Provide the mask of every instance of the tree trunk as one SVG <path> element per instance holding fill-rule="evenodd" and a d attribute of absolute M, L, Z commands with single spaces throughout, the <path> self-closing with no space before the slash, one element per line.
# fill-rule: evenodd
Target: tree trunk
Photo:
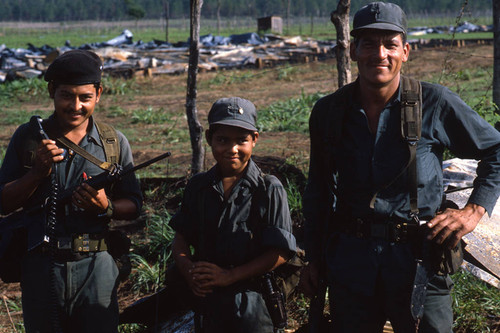
<path fill-rule="evenodd" d="M 493 19 L 494 41 L 494 63 L 493 86 L 493 101 L 496 106 L 497 111 L 500 106 L 500 1 L 496 0 L 493 0 Z"/>
<path fill-rule="evenodd" d="M 196 107 L 197 87 L 197 78 L 199 58 L 199 46 L 200 28 L 201 8 L 203 4 L 203 0 L 190 0 L 190 47 L 187 86 L 186 111 L 189 128 L 192 150 L 192 159 L 191 172 L 193 175 L 202 171 L 204 156 L 204 149 L 202 144 L 203 132 L 203 128 L 198 119 L 198 112 Z"/>
<path fill-rule="evenodd" d="M 335 25 L 337 38 L 337 43 L 335 50 L 337 62 L 338 78 L 338 86 L 339 88 L 351 82 L 351 69 L 349 51 L 350 38 L 349 29 L 350 0 L 339 0 L 337 9 L 331 13 L 331 22 Z"/>

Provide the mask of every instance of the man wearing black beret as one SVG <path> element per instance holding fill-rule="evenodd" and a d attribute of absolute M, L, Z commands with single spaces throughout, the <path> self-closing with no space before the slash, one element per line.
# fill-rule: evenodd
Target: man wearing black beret
<path fill-rule="evenodd" d="M 93 114 L 103 89 L 101 85 L 102 62 L 94 52 L 81 50 L 73 50 L 60 55 L 49 67 L 45 75 L 50 96 L 54 103 L 54 113 L 41 123 L 48 136 L 40 137 L 41 132 L 36 121 L 21 125 L 13 135 L 0 170 L 0 214 L 8 214 L 21 208 L 31 212 L 24 217 L 27 230 L 27 252 L 22 259 L 21 281 L 24 323 L 26 332 L 117 332 L 118 320 L 117 288 L 119 271 L 108 249 L 106 239 L 110 218 L 131 219 L 138 217 L 142 204 L 142 195 L 137 181 L 133 173 L 125 176 L 110 186 L 97 190 L 82 181 L 96 176 L 112 167 L 110 162 L 115 162 L 125 168 L 131 167 L 133 163 L 131 150 L 127 140 L 121 133 L 104 124 L 95 121 Z M 74 189 L 68 201 L 56 202 L 54 210 L 40 209 L 46 201 L 52 203 L 50 198 L 67 189 Z M 82 150 L 103 163 L 91 163 Z"/>
<path fill-rule="evenodd" d="M 500 193 L 500 133 L 448 89 L 440 85 L 417 81 L 401 74 L 403 64 L 409 60 L 410 48 L 407 38 L 407 22 L 405 13 L 396 3 L 372 2 L 358 10 L 354 15 L 350 56 L 357 64 L 359 75 L 356 81 L 317 101 L 312 111 L 309 122 L 311 146 L 308 183 L 303 198 L 306 252 L 310 263 L 301 276 L 301 285 L 306 293 L 314 294 L 317 290 L 318 272 L 326 271 L 334 332 L 382 333 L 386 320 L 390 320 L 395 332 L 451 333 L 453 324 L 451 289 L 453 284 L 450 274 L 459 267 L 460 260 L 448 261 L 457 254 L 461 238 L 473 230 L 486 212 L 491 213 Z M 442 206 L 443 192 L 442 159 L 446 148 L 458 157 L 480 160 L 473 190 L 466 205 L 459 210 Z"/>

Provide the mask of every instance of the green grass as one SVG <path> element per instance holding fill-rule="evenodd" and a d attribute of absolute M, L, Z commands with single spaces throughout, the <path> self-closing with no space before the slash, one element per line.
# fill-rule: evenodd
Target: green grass
<path fill-rule="evenodd" d="M 455 328 L 460 330 L 460 332 L 492 332 L 490 324 L 496 318 L 497 323 L 500 318 L 500 290 L 489 285 L 481 281 L 465 271 L 460 271 L 452 277 L 456 285 L 452 291 L 453 301 L 453 306 L 455 322 Z"/>
<path fill-rule="evenodd" d="M 326 94 L 317 92 L 317 93 L 309 95 L 302 93 L 300 97 L 278 102 L 261 109 L 259 113 L 259 119 L 258 124 L 260 131 L 265 132 L 291 132 L 308 133 L 308 120 L 311 109 L 315 102 Z"/>
<path fill-rule="evenodd" d="M 0 27 L 0 33 L 3 44 L 10 48 L 26 48 L 29 42 L 36 46 L 49 45 L 53 47 L 63 46 L 67 40 L 74 47 L 85 44 L 105 42 L 119 35 L 125 28 L 133 32 L 133 42 L 140 40 L 147 42 L 154 40 L 166 40 L 165 27 L 155 20 L 144 20 L 137 23 L 129 21 L 125 22 L 116 22 L 104 25 L 93 22 L 84 23 L 80 22 L 64 22 L 47 24 L 35 29 L 28 26 L 24 28 Z M 298 18 L 292 17 L 289 27 L 283 17 L 283 35 L 294 36 L 298 35 L 318 39 L 335 39 L 335 29 L 328 17 L 314 18 L 311 24 L 311 18 Z M 220 35 L 227 36 L 257 31 L 257 24 L 255 19 L 244 18 L 240 19 L 222 17 Z M 189 37 L 189 18 L 170 20 L 169 34 L 168 38 L 171 43 L 186 42 Z M 409 27 L 424 26 L 455 26 L 457 13 L 446 16 L 439 16 L 419 18 L 409 18 Z M 200 35 L 212 34 L 217 36 L 216 20 L 204 19 L 200 28 Z M 472 23 L 488 25 L 492 23 L 492 17 L 472 17 L 465 15 L 461 18 L 462 22 L 466 20 Z M 475 34 L 457 34 L 456 38 L 491 38 L 492 33 Z M 419 38 L 452 38 L 445 35 L 427 35 Z M 22 21 L 18 26 L 23 26 Z"/>
<path fill-rule="evenodd" d="M 140 239 L 135 242 L 133 252 L 130 254 L 133 267 L 131 278 L 133 282 L 133 290 L 138 293 L 148 293 L 158 291 L 164 284 L 164 279 L 167 265 L 171 260 L 171 244 L 175 234 L 168 222 L 172 216 L 164 209 L 156 211 L 150 207 L 144 210 L 152 212 L 147 215 L 145 234 L 144 238 Z"/>
<path fill-rule="evenodd" d="M 45 110 L 36 110 L 30 111 L 22 110 L 14 110 L 11 109 L 2 111 L 2 116 L 0 119 L 0 125 L 15 125 L 17 126 L 24 123 L 28 122 L 33 115 L 38 115 L 44 118 L 48 117 L 52 112 Z"/>

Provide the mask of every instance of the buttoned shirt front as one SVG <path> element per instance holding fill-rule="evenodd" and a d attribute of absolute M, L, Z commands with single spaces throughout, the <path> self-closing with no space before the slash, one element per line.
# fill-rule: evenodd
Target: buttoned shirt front
<path fill-rule="evenodd" d="M 240 265 L 249 261 L 259 255 L 267 248 L 274 248 L 285 249 L 292 253 L 296 251 L 295 239 L 292 233 L 290 215 L 285 191 L 281 183 L 274 177 L 269 177 L 270 180 L 262 199 L 253 199 L 259 193 L 259 182 L 263 181 L 260 171 L 253 161 L 249 159 L 249 164 L 243 176 L 233 188 L 229 197 L 225 200 L 221 179 L 216 166 L 205 173 L 193 176 L 186 188 L 181 209 L 172 219 L 170 223 L 175 230 L 181 233 L 194 248 L 197 260 L 205 260 L 224 267 L 230 267 Z M 263 209 L 264 215 L 262 221 L 256 216 L 257 209 Z"/>

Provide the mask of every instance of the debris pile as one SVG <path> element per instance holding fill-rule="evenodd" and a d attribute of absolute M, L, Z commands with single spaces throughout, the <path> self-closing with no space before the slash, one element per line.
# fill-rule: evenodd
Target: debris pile
<path fill-rule="evenodd" d="M 452 32 L 459 33 L 486 32 L 493 32 L 493 25 L 476 25 L 471 23 L 467 21 L 465 21 L 460 24 L 456 26 L 444 26 L 428 27 L 426 26 L 412 27 L 408 29 L 408 36 L 419 36 L 427 34 L 437 34 L 454 33 Z"/>
<path fill-rule="evenodd" d="M 304 40 L 300 37 L 285 38 L 275 35 L 267 35 L 262 37 L 255 33 L 248 33 L 226 37 L 209 35 L 200 37 L 200 53 L 199 70 L 212 70 L 251 67 L 262 68 L 288 62 L 305 62 L 317 60 L 335 56 L 333 50 L 336 42 L 327 42 L 312 40 Z M 137 75 L 179 74 L 187 71 L 189 55 L 189 41 L 173 44 L 162 41 L 154 40 L 146 43 L 142 41 L 133 42 L 133 34 L 128 30 L 124 30 L 120 35 L 106 42 L 80 45 L 79 49 L 88 49 L 94 51 L 102 58 L 104 66 L 104 72 L 110 75 L 128 78 Z M 9 49 L 4 45 L 0 45 L 0 83 L 25 78 L 41 77 L 51 62 L 60 54 L 75 48 L 67 41 L 64 46 L 55 48 L 47 45 L 39 47 L 29 44 L 27 49 Z"/>

